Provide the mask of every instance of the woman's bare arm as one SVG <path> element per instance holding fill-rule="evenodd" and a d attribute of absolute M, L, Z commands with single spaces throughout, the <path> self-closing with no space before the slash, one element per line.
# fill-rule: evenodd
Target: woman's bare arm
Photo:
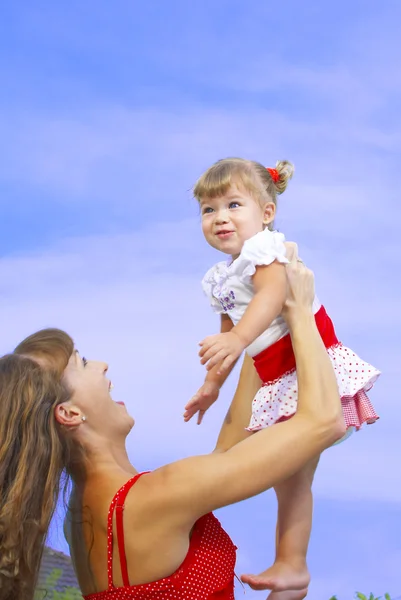
<path fill-rule="evenodd" d="M 221 428 L 215 448 L 215 452 L 222 452 L 228 450 L 238 443 L 251 436 L 253 434 L 244 429 L 250 424 L 252 401 L 262 383 L 255 369 L 253 359 L 246 354 L 242 366 L 237 387 L 232 401 Z"/>
<path fill-rule="evenodd" d="M 290 330 L 297 364 L 298 384 L 298 411 L 291 420 L 273 426 L 257 433 L 225 452 L 189 458 L 162 468 L 160 474 L 165 484 L 164 488 L 183 519 L 187 517 L 190 521 L 211 510 L 246 499 L 267 489 L 296 472 L 307 462 L 341 437 L 344 431 L 344 425 L 337 385 L 332 366 L 316 326 L 311 307 L 313 299 L 309 271 L 297 263 L 291 263 L 288 274 L 290 293 L 285 314 Z"/>

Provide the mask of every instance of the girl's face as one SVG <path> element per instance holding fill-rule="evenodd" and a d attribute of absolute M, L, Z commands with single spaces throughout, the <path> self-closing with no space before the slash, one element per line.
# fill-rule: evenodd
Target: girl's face
<path fill-rule="evenodd" d="M 201 198 L 200 203 L 202 218 L 202 228 L 205 238 L 210 245 L 218 250 L 231 255 L 233 259 L 238 257 L 242 249 L 244 242 L 261 231 L 274 220 L 275 206 L 273 202 L 267 202 L 263 207 L 247 192 L 236 186 L 232 186 L 225 195 L 215 198 Z"/>

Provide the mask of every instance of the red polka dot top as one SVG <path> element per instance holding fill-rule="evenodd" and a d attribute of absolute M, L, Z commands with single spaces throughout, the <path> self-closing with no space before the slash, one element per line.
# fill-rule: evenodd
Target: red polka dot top
<path fill-rule="evenodd" d="M 123 518 L 123 511 L 126 496 L 131 488 L 143 473 L 140 473 L 128 481 L 115 495 L 110 506 L 108 518 L 108 589 L 103 591 L 83 596 L 87 600 L 234 600 L 234 570 L 236 559 L 236 548 L 230 538 L 214 515 L 210 513 L 200 518 L 195 524 L 190 541 L 189 550 L 181 566 L 171 575 L 157 581 L 140 585 L 130 585 L 124 543 Z M 116 532 L 122 576 L 124 585 L 116 588 L 113 583 L 113 520 L 114 512 L 116 512 Z"/>

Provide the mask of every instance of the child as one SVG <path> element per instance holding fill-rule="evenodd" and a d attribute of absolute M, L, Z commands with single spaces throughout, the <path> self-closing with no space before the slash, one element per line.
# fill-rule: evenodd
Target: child
<path fill-rule="evenodd" d="M 202 175 L 195 185 L 194 194 L 200 204 L 204 237 L 210 245 L 231 257 L 228 261 L 219 262 L 206 273 L 202 286 L 215 312 L 221 315 L 221 333 L 207 337 L 200 344 L 201 363 L 206 365 L 207 373 L 204 384 L 185 408 L 184 420 L 188 421 L 196 412 L 200 423 L 206 410 L 217 400 L 220 389 L 244 349 L 253 358 L 255 367 L 263 384 L 252 402 L 252 416 L 247 430 L 253 432 L 289 418 L 297 411 L 297 377 L 289 332 L 280 314 L 286 295 L 286 276 L 284 266 L 287 261 L 284 235 L 273 228 L 277 195 L 284 192 L 294 169 L 289 161 L 278 161 L 274 170 L 252 161 L 236 158 L 229 158 L 217 162 Z M 275 488 L 278 501 L 278 516 L 275 564 L 259 575 L 242 577 L 253 589 L 272 589 L 271 600 L 298 600 L 305 597 L 310 578 L 305 561 L 312 523 L 312 502 L 311 487 L 318 457 L 309 466 Z M 381 373 L 338 341 L 330 318 L 316 296 L 314 303 L 315 320 L 335 370 L 348 433 L 359 429 L 363 423 L 373 423 L 378 417 L 366 393 Z M 299 590 L 285 595 L 285 590 Z"/>

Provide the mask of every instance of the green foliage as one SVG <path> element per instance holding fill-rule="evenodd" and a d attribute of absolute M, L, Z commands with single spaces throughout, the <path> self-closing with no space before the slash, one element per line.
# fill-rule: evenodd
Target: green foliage
<path fill-rule="evenodd" d="M 376 597 L 372 592 L 369 596 L 369 597 L 363 594 L 358 592 L 355 597 L 359 600 L 382 600 L 382 596 L 378 597 Z M 390 596 L 387 592 L 384 597 L 384 600 L 391 600 Z"/>
<path fill-rule="evenodd" d="M 47 578 L 43 588 L 36 591 L 34 600 L 82 600 L 81 592 L 77 588 L 69 587 L 65 591 L 61 592 L 56 591 L 55 588 L 62 574 L 61 569 L 54 569 L 50 575 Z M 383 596 L 377 597 L 372 593 L 368 596 L 358 592 L 354 595 L 356 600 L 391 600 L 391 596 L 387 593 Z M 337 596 L 332 596 L 329 600 L 338 600 Z"/>
<path fill-rule="evenodd" d="M 391 600 L 391 596 L 387 593 L 383 596 L 377 597 L 372 593 L 368 596 L 365 595 L 359 592 L 357 592 L 355 598 L 358 600 Z M 329 599 L 332 600 L 338 600 L 337 596 L 333 596 Z"/>
<path fill-rule="evenodd" d="M 80 590 L 74 587 L 68 587 L 64 592 L 58 592 L 55 588 L 62 574 L 62 569 L 54 569 L 50 575 L 48 576 L 42 589 L 36 591 L 35 594 L 34 600 L 82 600 L 82 596 Z"/>

